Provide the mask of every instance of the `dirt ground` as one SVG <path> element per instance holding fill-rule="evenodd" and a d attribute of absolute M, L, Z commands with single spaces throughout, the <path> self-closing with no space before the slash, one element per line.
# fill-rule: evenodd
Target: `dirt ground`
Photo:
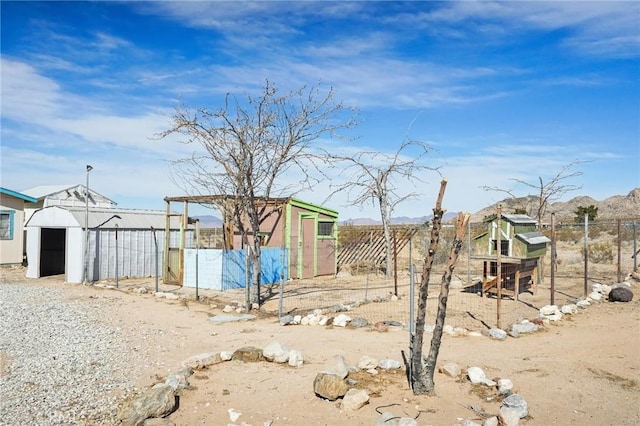
<path fill-rule="evenodd" d="M 245 346 L 263 347 L 274 340 L 303 353 L 305 363 L 299 368 L 265 362 L 249 363 L 230 361 L 197 371 L 190 379 L 191 387 L 179 393 L 179 409 L 168 417 L 178 425 L 374 425 L 382 411 L 391 411 L 397 416 L 416 417 L 419 425 L 459 425 L 462 419 L 473 419 L 482 424 L 482 414 L 497 415 L 501 400 L 495 393 L 472 385 L 465 379 L 454 379 L 437 372 L 435 376 L 435 396 L 414 396 L 402 370 L 377 375 L 357 374 L 357 387 L 367 387 L 371 397 L 369 404 L 354 413 L 341 410 L 340 403 L 323 400 L 313 393 L 313 382 L 316 374 L 323 371 L 336 355 L 342 355 L 348 363 L 355 365 L 363 355 L 402 361 L 402 352 L 407 353 L 409 336 L 406 330 L 379 332 L 370 327 L 358 329 L 302 325 L 280 326 L 274 316 L 259 315 L 257 320 L 217 325 L 207 320 L 220 312 L 228 301 L 216 294 L 205 302 L 160 299 L 150 294 L 138 294 L 131 290 L 144 286 L 154 289 L 154 280 L 123 280 L 118 290 L 98 287 L 64 284 L 59 276 L 28 281 L 14 271 L 10 280 L 35 285 L 62 287 L 69 291 L 69 297 L 116 299 L 107 322 L 120 321 L 131 336 L 146 336 L 139 340 L 140 350 L 151 355 L 146 368 L 134 372 L 139 387 L 150 386 L 178 369 L 182 361 L 194 355 L 206 352 L 233 351 Z M 636 296 L 631 303 L 601 302 L 531 335 L 499 341 L 485 337 L 443 337 L 437 364 L 454 361 L 464 369 L 473 366 L 481 367 L 489 378 L 508 378 L 514 382 L 514 390 L 528 402 L 529 414 L 520 424 L 533 425 L 640 425 L 640 285 L 635 283 L 633 289 Z M 228 414 L 231 409 L 241 414 L 234 423 Z M 431 335 L 426 333 L 424 351 L 428 351 Z M 179 293 L 193 295 L 191 289 L 179 289 Z M 143 333 L 143 330 L 164 330 L 160 333 Z M 176 290 L 161 284 L 160 291 Z"/>

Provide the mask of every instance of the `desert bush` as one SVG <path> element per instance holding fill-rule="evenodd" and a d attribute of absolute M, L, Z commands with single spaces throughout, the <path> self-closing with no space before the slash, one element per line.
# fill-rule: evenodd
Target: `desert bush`
<path fill-rule="evenodd" d="M 607 264 L 612 263 L 614 259 L 613 248 L 610 243 L 602 242 L 600 243 L 595 243 L 590 245 L 589 250 L 589 261 L 594 263 Z M 584 248 L 582 248 L 582 257 L 584 260 Z"/>

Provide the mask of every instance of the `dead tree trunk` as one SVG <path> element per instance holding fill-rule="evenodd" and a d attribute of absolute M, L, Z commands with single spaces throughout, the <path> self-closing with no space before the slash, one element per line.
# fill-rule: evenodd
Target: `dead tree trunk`
<path fill-rule="evenodd" d="M 420 384 L 426 380 L 421 377 L 425 374 L 422 362 L 422 352 L 428 291 L 431 270 L 435 254 L 437 250 L 442 217 L 444 212 L 441 207 L 442 201 L 446 187 L 447 182 L 445 178 L 441 182 L 439 194 L 433 212 L 431 235 L 430 243 L 424 264 L 420 287 L 415 333 L 411 338 L 411 345 L 410 376 L 411 386 L 415 394 L 423 394 Z"/>
<path fill-rule="evenodd" d="M 419 385 L 414 385 L 414 394 L 421 394 L 415 391 L 418 389 L 423 393 L 433 394 L 435 386 L 433 378 L 436 367 L 437 358 L 439 352 L 446 314 L 448 295 L 452 276 L 458 256 L 463 244 L 462 239 L 465 233 L 469 217 L 468 213 L 463 216 L 461 212 L 458 215 L 458 227 L 456 237 L 453 243 L 446 269 L 443 275 L 441 285 L 435 326 L 431 342 L 429 354 L 425 360 L 424 371 L 420 375 L 421 381 Z"/>

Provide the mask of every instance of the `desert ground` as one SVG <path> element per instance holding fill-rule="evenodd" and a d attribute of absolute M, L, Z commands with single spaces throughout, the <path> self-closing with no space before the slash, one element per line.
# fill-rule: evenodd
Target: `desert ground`
<path fill-rule="evenodd" d="M 264 347 L 274 340 L 303 353 L 305 363 L 299 368 L 277 363 L 228 361 L 195 372 L 189 379 L 190 387 L 180 392 L 178 409 L 167 417 L 177 425 L 375 425 L 382 411 L 391 411 L 395 416 L 416 418 L 418 425 L 459 425 L 466 418 L 482 423 L 484 417 L 497 414 L 501 398 L 494 390 L 470 383 L 465 377 L 453 378 L 439 372 L 435 374 L 435 396 L 417 396 L 412 393 L 402 369 L 371 375 L 367 373 L 352 374 L 357 387 L 367 388 L 370 395 L 369 403 L 356 411 L 342 410 L 339 401 L 327 401 L 314 394 L 313 385 L 315 375 L 327 369 L 338 354 L 354 366 L 364 356 L 401 361 L 408 350 L 408 331 L 398 326 L 381 333 L 371 326 L 360 328 L 279 324 L 277 316 L 254 311 L 258 318 L 249 321 L 215 324 L 208 320 L 234 300 L 225 300 L 224 293 L 209 294 L 205 291 L 197 302 L 191 289 L 160 285 L 160 290 L 181 294 L 183 299 L 170 300 L 136 292 L 141 287 L 154 288 L 153 279 L 120 280 L 119 289 L 65 284 L 61 276 L 26 280 L 21 269 L 3 270 L 2 282 L 64 289 L 70 300 L 103 301 L 111 306 L 106 323 L 119 323 L 129 337 L 137 340 L 137 349 L 147 358 L 141 366 L 132 366 L 131 377 L 139 390 L 152 385 L 179 369 L 184 359 L 206 352 L 232 351 L 247 346 Z M 485 336 L 443 336 L 437 365 L 455 361 L 463 370 L 473 366 L 481 367 L 489 378 L 509 378 L 514 384 L 514 391 L 527 400 L 529 415 L 520 422 L 526 425 L 640 425 L 640 336 L 639 283 L 633 282 L 634 300 L 628 303 L 598 302 L 556 323 L 547 324 L 538 332 L 500 341 Z M 575 277 L 573 283 L 579 295 L 583 280 Z M 424 352 L 428 352 L 431 334 L 424 337 Z M 230 417 L 229 409 L 241 414 L 235 420 Z"/>

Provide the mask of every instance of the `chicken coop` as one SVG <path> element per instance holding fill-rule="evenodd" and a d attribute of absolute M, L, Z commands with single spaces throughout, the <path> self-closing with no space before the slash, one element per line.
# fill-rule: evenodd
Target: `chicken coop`
<path fill-rule="evenodd" d="M 486 230 L 472 239 L 472 259 L 482 261 L 483 267 L 481 295 L 492 294 L 517 298 L 521 291 L 528 290 L 534 294 L 541 279 L 539 271 L 540 260 L 545 256 L 548 244 L 551 240 L 537 230 L 537 222 L 531 217 L 521 214 L 503 214 L 488 217 L 485 221 L 487 226 Z M 498 280 L 502 282 L 498 288 Z"/>

